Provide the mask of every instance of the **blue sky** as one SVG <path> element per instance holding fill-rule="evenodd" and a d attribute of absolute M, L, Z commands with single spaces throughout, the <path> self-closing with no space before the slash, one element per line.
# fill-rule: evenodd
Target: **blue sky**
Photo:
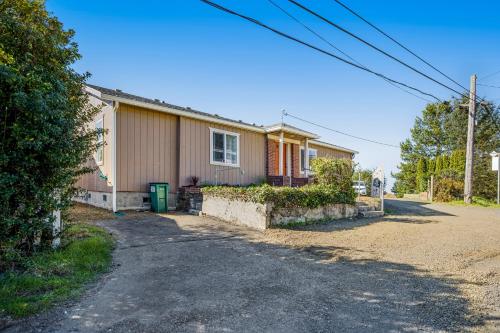
<path fill-rule="evenodd" d="M 425 102 L 397 89 L 380 79 L 280 37 L 255 25 L 216 10 L 197 0 L 139 1 L 77 1 L 47 0 L 47 7 L 69 28 L 76 30 L 76 39 L 83 57 L 75 66 L 77 70 L 92 72 L 91 83 L 167 101 L 171 103 L 250 122 L 269 124 L 278 122 L 283 108 L 294 114 L 332 128 L 380 141 L 397 144 L 408 137 L 415 118 L 425 106 Z M 385 1 L 343 0 L 351 7 L 466 87 L 471 73 L 477 73 L 479 78 L 500 69 L 500 1 L 478 0 L 473 3 L 455 0 Z M 370 68 L 444 98 L 449 98 L 452 93 L 425 79 L 303 12 L 285 0 L 274 0 L 349 55 Z M 451 86 L 453 85 L 343 9 L 332 0 L 302 0 L 301 2 L 339 24 Z M 356 159 L 364 167 L 384 166 L 387 171 L 395 171 L 399 160 L 399 149 L 381 146 L 342 136 L 289 118 L 289 123 L 320 134 L 323 140 L 360 151 Z M 330 47 L 264 0 L 243 1 L 219 0 L 220 4 L 254 17 L 325 49 Z M 479 95 L 500 99 L 500 89 L 479 87 Z M 487 79 L 482 83 L 500 86 L 500 74 Z"/>

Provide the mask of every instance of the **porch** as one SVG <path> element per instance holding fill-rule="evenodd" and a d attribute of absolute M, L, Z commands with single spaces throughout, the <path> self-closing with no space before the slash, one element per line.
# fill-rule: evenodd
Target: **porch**
<path fill-rule="evenodd" d="M 310 158 L 309 140 L 318 138 L 315 134 L 307 132 L 286 124 L 279 124 L 269 128 L 267 136 L 267 164 L 266 171 L 267 183 L 274 186 L 291 186 L 295 187 L 307 185 L 311 181 L 309 164 Z"/>

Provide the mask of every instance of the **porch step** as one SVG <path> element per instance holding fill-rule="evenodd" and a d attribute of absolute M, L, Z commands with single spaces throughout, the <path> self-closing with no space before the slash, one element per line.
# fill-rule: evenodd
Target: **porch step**
<path fill-rule="evenodd" d="M 373 211 L 375 210 L 365 211 L 359 210 L 359 215 L 365 218 L 369 218 L 380 217 L 384 216 L 384 212 L 382 211 Z"/>
<path fill-rule="evenodd" d="M 365 212 L 369 211 L 374 210 L 374 208 L 370 206 L 366 205 L 357 205 L 358 211 L 361 212 Z"/>

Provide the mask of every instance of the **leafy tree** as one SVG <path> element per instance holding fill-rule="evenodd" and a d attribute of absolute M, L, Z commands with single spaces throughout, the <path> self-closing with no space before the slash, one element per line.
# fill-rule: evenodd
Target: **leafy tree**
<path fill-rule="evenodd" d="M 0 125 L 2 138 L 0 144 L 0 198 L 3 206 L 0 212 L 0 259 L 6 259 L 33 252 L 35 240 L 41 236 L 42 242 L 50 240 L 53 220 L 52 212 L 56 210 L 66 210 L 75 191 L 73 185 L 77 177 L 88 170 L 81 166 L 96 148 L 96 131 L 86 126 L 94 117 L 99 110 L 88 106 L 84 83 L 88 75 L 80 75 L 70 67 L 80 56 L 76 45 L 73 41 L 74 31 L 64 30 L 61 22 L 47 12 L 43 1 L 25 0 L 2 0 L 0 4 Z"/>
<path fill-rule="evenodd" d="M 466 97 L 445 102 L 428 104 L 423 111 L 421 117 L 417 117 L 409 138 L 401 143 L 401 162 L 399 166 L 399 172 L 392 174 L 396 179 L 394 188 L 405 193 L 415 193 L 419 188 L 417 169 L 419 160 L 423 158 L 428 159 L 428 174 L 437 177 L 445 177 L 454 180 L 463 180 L 465 167 L 465 149 L 467 138 L 467 130 L 468 114 L 467 109 L 461 106 L 468 101 Z M 488 153 L 500 147 L 500 115 L 497 107 L 491 103 L 486 104 L 480 103 L 476 112 L 475 157 L 473 193 L 488 198 L 493 198 L 495 194 L 494 188 L 495 176 L 487 167 L 489 160 Z M 442 184 L 453 184 L 455 192 L 458 183 L 445 180 Z"/>

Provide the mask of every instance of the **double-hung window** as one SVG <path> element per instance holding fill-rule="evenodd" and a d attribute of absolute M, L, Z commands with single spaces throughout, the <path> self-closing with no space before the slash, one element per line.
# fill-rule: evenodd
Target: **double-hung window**
<path fill-rule="evenodd" d="M 104 150 L 103 152 L 104 146 L 103 133 L 104 129 L 103 124 L 103 118 L 100 119 L 95 122 L 95 126 L 97 131 L 97 147 L 95 160 L 96 160 L 97 165 L 99 165 L 103 164 Z"/>
<path fill-rule="evenodd" d="M 239 134 L 217 129 L 210 128 L 210 164 L 232 166 L 239 167 Z"/>
<path fill-rule="evenodd" d="M 300 154 L 300 159 L 301 173 L 304 173 L 305 171 L 305 148 L 301 147 Z M 315 158 L 317 157 L 317 151 L 316 149 L 308 148 L 309 161 L 309 165 L 311 165 L 311 161 Z M 311 173 L 310 170 L 309 173 Z"/>

